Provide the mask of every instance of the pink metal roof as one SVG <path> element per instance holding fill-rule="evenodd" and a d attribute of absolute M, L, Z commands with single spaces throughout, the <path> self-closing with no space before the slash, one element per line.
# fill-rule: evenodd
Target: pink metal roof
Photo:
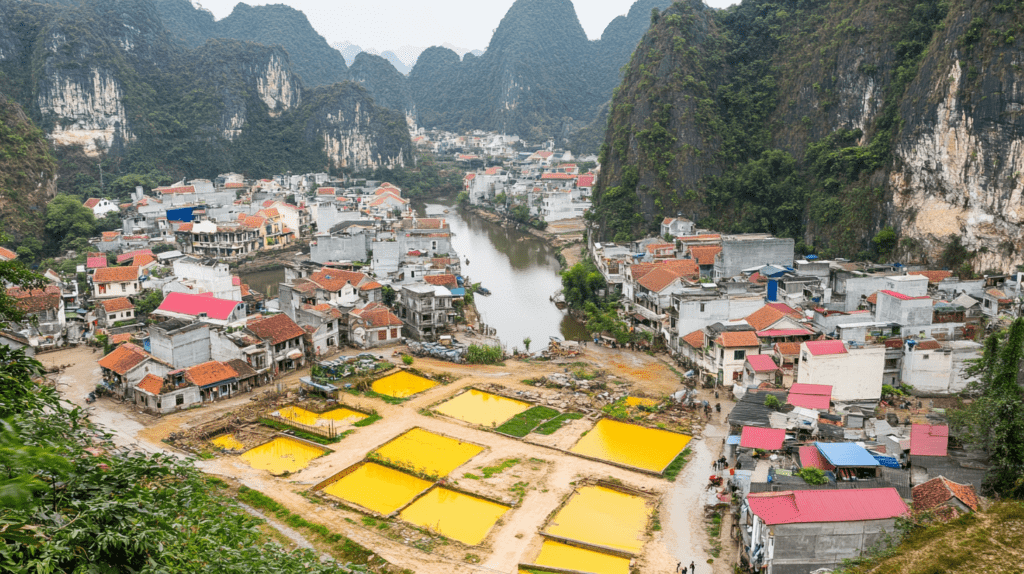
<path fill-rule="evenodd" d="M 791 393 L 805 394 L 810 395 L 820 395 L 831 396 L 832 392 L 832 386 L 828 385 L 805 384 L 795 383 L 790 389 Z"/>
<path fill-rule="evenodd" d="M 750 364 L 753 371 L 758 373 L 778 371 L 778 367 L 773 360 L 771 356 L 767 355 L 750 355 L 746 357 L 746 361 Z"/>
<path fill-rule="evenodd" d="M 197 316 L 201 313 L 206 313 L 210 319 L 221 320 L 227 320 L 241 303 L 237 301 L 219 299 L 214 297 L 182 293 L 169 293 L 157 310 L 192 316 Z"/>
<path fill-rule="evenodd" d="M 848 353 L 842 341 L 836 340 L 825 340 L 823 341 L 809 341 L 805 343 L 809 352 L 815 356 L 842 354 Z"/>
<path fill-rule="evenodd" d="M 744 426 L 741 435 L 740 446 L 746 448 L 753 448 L 765 450 L 780 450 L 785 439 L 785 429 L 769 429 L 754 427 Z"/>
<path fill-rule="evenodd" d="M 108 261 L 106 257 L 87 257 L 87 269 L 91 269 L 106 268 L 108 265 Z"/>
<path fill-rule="evenodd" d="M 821 454 L 815 445 L 807 445 L 798 447 L 799 460 L 802 467 L 817 468 L 824 471 L 832 471 L 836 468 L 826 460 Z"/>
<path fill-rule="evenodd" d="M 908 300 L 931 299 L 927 296 L 919 296 L 915 297 L 889 290 L 883 290 L 879 292 L 900 300 L 906 301 Z"/>
<path fill-rule="evenodd" d="M 774 493 L 752 493 L 746 498 L 753 513 L 770 525 L 801 523 L 849 522 L 888 519 L 908 515 L 909 509 L 895 489 L 890 487 L 873 489 L 787 491 Z"/>
<path fill-rule="evenodd" d="M 920 456 L 947 456 L 949 430 L 947 425 L 937 425 L 913 424 L 911 429 L 910 448 L 910 454 Z"/>
<path fill-rule="evenodd" d="M 828 410 L 830 406 L 830 396 L 826 395 L 820 395 L 802 394 L 790 392 L 787 398 L 787 403 L 797 407 L 819 410 Z"/>
<path fill-rule="evenodd" d="M 771 330 L 757 331 L 757 337 L 776 337 L 799 336 L 804 336 L 814 334 L 810 331 L 805 329 L 769 329 Z"/>

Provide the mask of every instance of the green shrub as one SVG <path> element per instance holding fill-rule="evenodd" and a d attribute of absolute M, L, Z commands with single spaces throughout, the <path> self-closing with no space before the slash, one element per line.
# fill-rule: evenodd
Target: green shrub
<path fill-rule="evenodd" d="M 798 470 L 798 475 L 805 480 L 808 484 L 815 485 L 820 485 L 827 484 L 829 481 L 825 473 L 821 469 L 810 467 L 806 467 Z"/>

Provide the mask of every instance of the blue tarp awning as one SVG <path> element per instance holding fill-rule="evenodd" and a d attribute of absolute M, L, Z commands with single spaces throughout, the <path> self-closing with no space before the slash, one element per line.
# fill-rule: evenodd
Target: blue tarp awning
<path fill-rule="evenodd" d="M 741 440 L 741 436 L 737 435 L 732 435 L 727 437 L 726 444 L 733 445 L 739 445 Z"/>
<path fill-rule="evenodd" d="M 450 289 L 451 294 L 456 297 L 465 296 L 465 288 L 463 287 L 459 287 L 461 288 Z"/>
<path fill-rule="evenodd" d="M 832 465 L 838 467 L 876 467 L 881 465 L 865 448 L 853 443 L 826 443 L 816 442 L 815 445 L 824 458 Z"/>
<path fill-rule="evenodd" d="M 309 386 L 314 388 L 323 392 L 333 392 L 339 389 L 335 386 L 330 384 L 314 382 L 311 378 L 305 377 L 301 377 L 299 382 L 303 385 Z"/>
<path fill-rule="evenodd" d="M 895 469 L 900 469 L 901 467 L 900 463 L 894 458 L 886 455 L 873 454 L 873 456 L 882 466 Z"/>

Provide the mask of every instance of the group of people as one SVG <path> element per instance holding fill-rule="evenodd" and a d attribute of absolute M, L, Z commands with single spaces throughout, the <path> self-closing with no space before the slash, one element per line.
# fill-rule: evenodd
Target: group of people
<path fill-rule="evenodd" d="M 689 567 L 683 566 L 682 562 L 677 563 L 676 572 L 682 574 L 686 574 L 687 570 L 689 570 L 689 573 L 692 574 L 695 572 L 695 564 L 692 560 Z"/>
<path fill-rule="evenodd" d="M 704 414 L 709 422 L 711 418 L 711 414 L 712 410 L 709 401 L 703 401 L 703 406 Z M 714 408 L 716 412 L 721 413 L 721 404 L 717 402 Z"/>

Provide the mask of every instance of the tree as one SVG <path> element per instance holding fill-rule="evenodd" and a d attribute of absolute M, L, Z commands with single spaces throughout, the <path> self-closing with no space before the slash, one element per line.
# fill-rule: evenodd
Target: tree
<path fill-rule="evenodd" d="M 523 342 L 526 352 L 529 353 L 529 349 L 532 342 L 532 339 L 529 337 L 524 337 Z"/>
<path fill-rule="evenodd" d="M 895 249 L 898 243 L 896 234 L 892 227 L 886 227 L 880 231 L 872 240 L 876 251 L 880 256 L 884 257 L 890 255 Z"/>
<path fill-rule="evenodd" d="M 586 260 L 576 264 L 562 274 L 563 293 L 568 306 L 583 310 L 588 302 L 600 302 L 600 292 L 607 287 L 603 276 L 592 261 Z"/>
<path fill-rule="evenodd" d="M 985 479 L 984 488 L 991 495 L 1024 498 L 1024 392 L 1018 382 L 1021 363 L 1024 358 L 1024 318 L 1019 318 L 1012 323 L 1008 331 L 991 334 L 986 341 L 983 357 L 966 370 L 969 375 L 977 375 L 979 379 L 968 387 L 968 392 L 980 395 L 967 406 L 949 413 L 950 423 L 963 442 L 986 451 L 990 455 L 991 467 Z"/>
<path fill-rule="evenodd" d="M 164 297 L 162 292 L 159 290 L 150 290 L 136 302 L 136 317 L 145 317 L 157 309 L 163 301 Z"/>
<path fill-rule="evenodd" d="M 71 195 L 58 195 L 47 205 L 45 229 L 54 251 L 64 250 L 69 248 L 75 239 L 87 239 L 93 236 L 96 224 L 92 210 L 86 207 Z"/>
<path fill-rule="evenodd" d="M 389 307 L 393 306 L 397 298 L 397 294 L 395 290 L 390 286 L 384 285 L 382 289 L 382 295 L 383 303 Z"/>

